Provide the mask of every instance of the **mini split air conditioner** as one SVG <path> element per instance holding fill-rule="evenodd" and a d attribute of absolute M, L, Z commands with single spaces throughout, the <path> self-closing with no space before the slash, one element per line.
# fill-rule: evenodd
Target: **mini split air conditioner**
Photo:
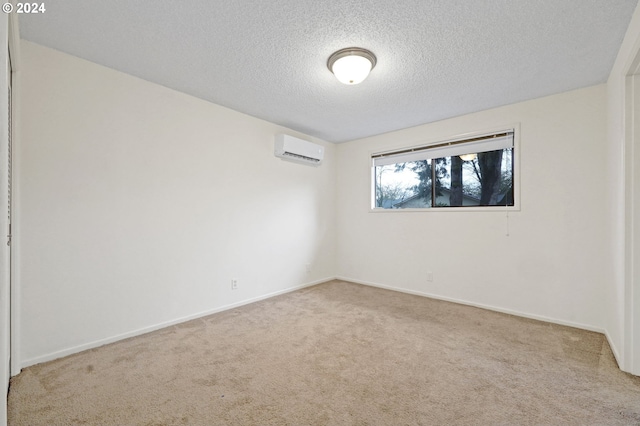
<path fill-rule="evenodd" d="M 275 145 L 274 154 L 281 159 L 309 165 L 318 166 L 322 162 L 324 155 L 324 147 L 320 145 L 313 143 L 284 134 L 277 134 L 275 137 Z"/>

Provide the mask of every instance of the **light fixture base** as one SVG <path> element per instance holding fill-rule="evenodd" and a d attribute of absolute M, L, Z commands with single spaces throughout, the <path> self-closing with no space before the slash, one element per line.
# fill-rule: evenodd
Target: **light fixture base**
<path fill-rule="evenodd" d="M 376 66 L 377 60 L 376 56 L 370 51 L 366 49 L 355 47 L 350 47 L 339 50 L 335 52 L 328 58 L 327 65 L 328 69 L 333 72 L 332 68 L 334 63 L 339 59 L 346 56 L 352 55 L 361 56 L 367 59 L 371 62 L 371 71 Z"/>

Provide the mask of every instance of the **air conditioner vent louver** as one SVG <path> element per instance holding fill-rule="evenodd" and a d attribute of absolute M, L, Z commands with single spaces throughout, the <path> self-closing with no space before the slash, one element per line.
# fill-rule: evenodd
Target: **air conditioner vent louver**
<path fill-rule="evenodd" d="M 274 154 L 281 159 L 314 166 L 321 164 L 324 156 L 324 146 L 313 143 L 284 134 L 275 135 Z"/>
<path fill-rule="evenodd" d="M 320 162 L 320 160 L 316 158 L 313 158 L 297 154 L 289 152 L 284 152 L 283 155 L 284 156 L 292 157 L 298 159 L 306 161 L 310 161 L 316 163 Z"/>

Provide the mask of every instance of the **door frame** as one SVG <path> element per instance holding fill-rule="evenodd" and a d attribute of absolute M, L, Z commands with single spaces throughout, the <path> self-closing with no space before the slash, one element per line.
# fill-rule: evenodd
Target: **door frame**
<path fill-rule="evenodd" d="M 20 40 L 17 14 L 13 13 L 9 15 L 8 40 L 8 48 L 11 64 L 11 84 L 12 100 L 11 104 L 12 150 L 12 210 L 11 214 L 12 236 L 10 264 L 10 308 L 11 312 L 10 325 L 10 375 L 15 376 L 21 371 L 20 344 L 20 305 L 19 246 L 19 206 L 19 185 L 20 143 L 20 92 Z"/>
<path fill-rule="evenodd" d="M 640 375 L 640 46 L 636 45 L 635 57 L 627 69 L 624 81 L 625 100 L 624 113 L 624 138 L 623 157 L 624 179 L 624 323 L 624 361 L 622 369 L 636 375 Z"/>

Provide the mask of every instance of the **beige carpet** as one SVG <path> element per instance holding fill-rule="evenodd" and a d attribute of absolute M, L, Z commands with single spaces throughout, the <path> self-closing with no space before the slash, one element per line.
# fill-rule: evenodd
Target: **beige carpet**
<path fill-rule="evenodd" d="M 640 378 L 619 371 L 603 335 L 463 306 L 339 281 L 333 281 L 29 368 L 12 380 L 9 398 L 9 425 L 472 425 L 640 425 Z"/>

